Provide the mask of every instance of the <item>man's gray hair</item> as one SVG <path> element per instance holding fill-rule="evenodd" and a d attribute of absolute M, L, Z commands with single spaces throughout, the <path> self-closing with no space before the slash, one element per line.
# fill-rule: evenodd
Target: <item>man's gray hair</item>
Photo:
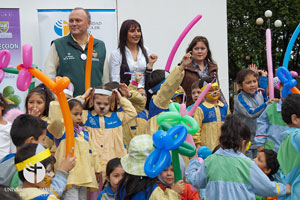
<path fill-rule="evenodd" d="M 82 10 L 86 13 L 88 21 L 88 22 L 91 21 L 91 16 L 88 10 L 85 9 L 80 7 L 77 7 L 72 10 L 73 11 L 78 10 Z"/>

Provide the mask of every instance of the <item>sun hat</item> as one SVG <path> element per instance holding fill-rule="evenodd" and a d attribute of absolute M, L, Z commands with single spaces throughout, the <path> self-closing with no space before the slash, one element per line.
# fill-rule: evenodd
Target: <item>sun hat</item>
<path fill-rule="evenodd" d="M 152 136 L 145 134 L 141 135 L 139 135 L 134 137 L 130 142 L 128 150 L 128 154 L 121 158 L 121 164 L 125 172 L 132 175 L 141 176 L 147 176 L 145 173 L 144 168 L 144 164 L 146 160 L 149 155 L 153 150 L 154 149 L 153 144 Z"/>

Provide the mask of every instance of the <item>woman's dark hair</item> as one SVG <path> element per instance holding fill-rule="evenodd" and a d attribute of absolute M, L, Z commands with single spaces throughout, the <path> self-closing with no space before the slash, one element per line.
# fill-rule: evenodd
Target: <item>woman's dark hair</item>
<path fill-rule="evenodd" d="M 94 93 L 95 89 L 104 89 L 110 91 L 111 91 L 113 90 L 106 86 L 99 86 L 95 88 L 91 93 L 91 95 L 89 99 L 85 103 L 83 106 L 83 109 L 92 111 L 93 109 L 94 111 L 94 105 L 93 107 L 94 99 L 95 94 Z M 117 99 L 116 98 L 114 94 L 114 93 L 111 94 L 113 95 L 108 98 L 111 98 L 111 106 L 110 111 L 115 112 L 117 111 L 118 107 Z M 97 93 L 96 95 L 98 95 Z"/>
<path fill-rule="evenodd" d="M 282 106 L 282 110 L 281 113 L 283 121 L 290 125 L 292 124 L 291 116 L 294 114 L 298 117 L 300 117 L 300 103 L 299 105 L 300 99 L 300 95 L 298 94 L 292 94 L 294 93 L 290 94 L 283 100 Z"/>
<path fill-rule="evenodd" d="M 266 149 L 262 149 L 264 150 L 259 151 L 265 153 L 266 162 L 267 166 L 267 169 L 271 169 L 271 172 L 268 174 L 266 175 L 271 179 L 269 180 L 274 181 L 274 179 L 272 175 L 276 173 L 278 171 L 279 167 L 279 163 L 277 159 L 277 153 L 275 151 Z"/>
<path fill-rule="evenodd" d="M 15 156 L 15 164 L 19 163 L 26 160 L 27 159 L 35 155 L 38 144 L 30 143 L 26 144 L 24 144 L 17 152 Z M 56 161 L 55 157 L 51 155 L 51 156 L 39 162 L 44 165 L 45 169 L 46 168 L 48 164 L 54 164 Z M 18 172 L 19 177 L 23 182 L 26 181 L 26 180 L 23 174 L 23 170 Z"/>
<path fill-rule="evenodd" d="M 106 177 L 110 177 L 110 175 L 117 167 L 121 167 L 121 165 L 120 158 L 114 158 L 110 160 L 109 160 L 106 166 Z M 102 190 L 106 187 L 106 185 L 108 182 L 106 179 L 103 185 Z"/>
<path fill-rule="evenodd" d="M 236 152 L 242 148 L 242 141 L 245 140 L 247 144 L 250 140 L 250 134 L 251 136 L 250 130 L 247 125 L 238 119 L 239 118 L 231 114 L 225 118 L 224 124 L 221 127 L 221 135 L 219 139 L 220 144 L 223 149 L 232 149 Z"/>
<path fill-rule="evenodd" d="M 193 39 L 186 50 L 186 54 L 187 53 L 193 50 L 193 49 L 196 45 L 199 42 L 203 42 L 207 48 L 207 57 L 205 59 L 210 62 L 212 63 L 216 63 L 215 62 L 212 58 L 212 54 L 209 46 L 209 43 L 206 37 L 202 36 L 197 36 L 193 38 Z"/>
<path fill-rule="evenodd" d="M 2 116 L 3 116 L 7 113 L 8 109 L 8 105 L 4 98 L 3 94 L 1 92 L 0 95 L 0 106 L 1 106 L 3 110 L 2 111 Z"/>
<path fill-rule="evenodd" d="M 129 68 L 126 57 L 125 50 L 127 39 L 128 32 L 131 27 L 139 27 L 141 32 L 141 37 L 138 43 L 138 45 L 141 49 L 144 56 L 147 64 L 149 61 L 147 53 L 143 43 L 143 39 L 142 30 L 140 24 L 136 21 L 132 19 L 130 19 L 123 22 L 120 29 L 119 39 L 119 43 L 118 47 L 122 56 L 122 62 L 120 68 L 120 81 L 121 83 L 125 83 L 128 85 L 131 78 L 131 76 L 130 75 L 126 75 L 123 73 L 128 72 L 129 72 Z"/>
<path fill-rule="evenodd" d="M 120 181 L 116 196 L 117 196 L 117 200 L 131 200 L 133 196 L 139 192 L 144 192 L 145 196 L 145 199 L 148 199 L 150 196 L 154 186 L 157 182 L 158 181 L 157 178 L 152 178 L 144 176 L 137 176 L 129 174 L 125 172 L 125 173 L 121 181 Z M 121 199 L 120 193 L 124 194 L 125 192 L 125 198 L 123 199 Z"/>
<path fill-rule="evenodd" d="M 72 108 L 79 105 L 82 109 L 83 107 L 83 106 L 81 102 L 82 101 L 80 101 L 77 99 L 73 99 L 75 98 L 68 100 L 68 102 L 70 110 L 74 109 Z"/>
<path fill-rule="evenodd" d="M 45 108 L 43 113 L 41 114 L 44 116 L 48 116 L 49 110 L 49 108 L 50 102 L 54 100 L 54 99 L 53 95 L 50 89 L 48 88 L 43 84 L 40 84 L 31 90 L 29 92 L 25 100 L 25 103 L 26 113 L 28 113 L 28 102 L 31 96 L 35 93 L 40 95 L 41 97 L 45 102 Z"/>

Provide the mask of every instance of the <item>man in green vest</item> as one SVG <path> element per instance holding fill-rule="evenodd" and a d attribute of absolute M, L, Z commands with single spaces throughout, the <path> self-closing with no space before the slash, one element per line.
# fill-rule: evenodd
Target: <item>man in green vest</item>
<path fill-rule="evenodd" d="M 72 10 L 69 16 L 69 24 L 70 34 L 61 38 L 57 39 L 53 41 L 45 64 L 45 73 L 52 79 L 57 76 L 65 76 L 69 78 L 74 86 L 74 96 L 82 95 L 85 91 L 85 72 L 87 56 L 88 43 L 90 35 L 89 35 L 87 30 L 90 27 L 91 21 L 90 13 L 86 9 L 80 8 L 76 8 Z M 102 85 L 102 80 L 105 57 L 106 57 L 106 50 L 104 42 L 98 39 L 94 39 L 93 50 L 92 62 L 91 79 L 91 86 L 94 87 Z"/>

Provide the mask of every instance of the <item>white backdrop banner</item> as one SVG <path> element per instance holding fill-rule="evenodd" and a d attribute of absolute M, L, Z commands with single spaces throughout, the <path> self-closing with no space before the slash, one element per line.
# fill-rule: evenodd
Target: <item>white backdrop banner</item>
<path fill-rule="evenodd" d="M 71 9 L 55 10 L 47 10 L 43 9 L 38 11 L 39 34 L 40 36 L 40 60 L 41 66 L 38 68 L 43 70 L 43 67 L 50 48 L 51 42 L 57 38 L 65 36 L 69 34 L 69 25 L 68 23 L 69 19 L 69 15 L 72 10 Z M 112 50 L 117 48 L 117 26 L 116 9 L 88 9 L 91 15 L 91 25 L 88 31 L 94 36 L 94 38 L 102 40 L 106 46 L 106 57 L 108 58 Z"/>

